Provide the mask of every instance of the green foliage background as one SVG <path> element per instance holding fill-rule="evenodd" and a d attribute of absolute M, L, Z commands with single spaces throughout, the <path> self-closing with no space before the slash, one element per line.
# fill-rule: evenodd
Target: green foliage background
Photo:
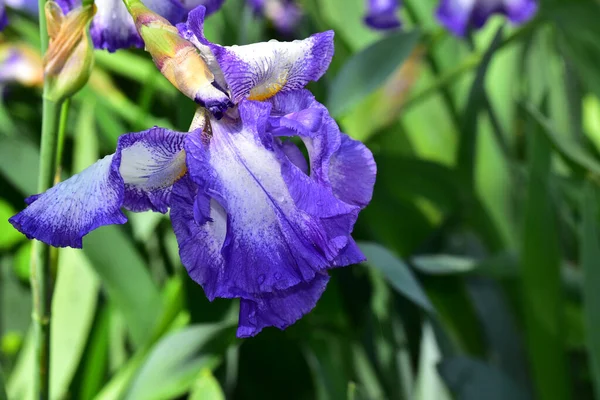
<path fill-rule="evenodd" d="M 432 17 L 437 0 L 404 0 L 404 31 L 385 36 L 363 26 L 364 0 L 303 0 L 305 17 L 296 37 L 327 29 L 335 30 L 336 53 L 328 74 L 309 88 L 331 110 L 345 132 L 365 142 L 374 152 L 379 171 L 373 201 L 360 217 L 354 234 L 369 260 L 366 264 L 335 270 L 330 285 L 315 310 L 285 332 L 269 328 L 252 339 L 235 339 L 237 303 L 221 300 L 210 303 L 181 266 L 168 216 L 157 214 L 130 215 L 130 224 L 100 228 L 84 239 L 84 250 L 61 249 L 53 302 L 51 393 L 55 399 L 272 399 L 600 399 L 600 236 L 598 208 L 600 171 L 600 5 L 593 0 L 542 0 L 537 18 L 520 28 L 508 27 L 500 17 L 493 18 L 483 30 L 461 41 L 445 32 Z M 29 243 L 6 222 L 36 188 L 41 106 L 39 90 L 11 86 L 0 106 L 0 399 L 30 399 L 33 350 L 30 330 Z M 114 151 L 119 134 L 158 125 L 186 131 L 196 107 L 161 76 L 144 51 L 120 51 L 114 54 L 96 51 L 96 69 L 89 85 L 73 99 L 65 151 L 65 177 L 84 169 L 100 157 Z M 266 21 L 256 18 L 242 0 L 227 0 L 223 9 L 208 20 L 207 37 L 220 44 L 242 44 L 282 37 Z M 14 12 L 4 39 L 38 44 L 36 23 Z"/>

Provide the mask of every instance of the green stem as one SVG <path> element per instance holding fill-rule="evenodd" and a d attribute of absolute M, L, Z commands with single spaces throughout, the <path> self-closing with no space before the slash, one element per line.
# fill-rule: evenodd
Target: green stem
<path fill-rule="evenodd" d="M 37 399 L 49 399 L 50 353 L 50 319 L 52 288 L 51 265 L 52 254 L 49 246 L 34 240 L 32 248 L 31 271 L 31 283 L 33 302 L 33 319 L 36 347 L 36 368 L 34 380 L 34 391 Z M 44 192 L 53 185 L 55 173 L 57 136 L 59 124 L 60 105 L 44 97 L 43 102 L 43 114 L 38 189 L 38 193 Z M 47 91 L 47 82 L 43 91 Z"/>
<path fill-rule="evenodd" d="M 43 400 L 49 399 L 50 389 L 49 379 L 50 375 L 50 321 L 52 288 L 51 265 L 51 252 L 50 247 L 39 241 L 34 241 L 32 246 L 31 271 L 31 286 L 33 302 L 32 318 L 34 327 L 36 357 L 33 381 L 35 398 Z M 61 104 L 48 99 L 47 95 L 49 91 L 49 83 L 46 79 L 44 86 L 42 125 L 39 172 L 37 192 L 42 193 L 52 186 L 54 181 L 57 151 L 56 145 Z M 45 54 L 49 41 L 47 32 L 45 12 L 45 0 L 39 0 L 39 15 L 41 54 Z"/>
<path fill-rule="evenodd" d="M 54 165 L 54 169 L 55 175 L 54 184 L 60 182 L 62 160 L 67 125 L 69 108 L 71 103 L 71 97 L 65 99 L 61 106 L 58 133 L 55 164 Z"/>
<path fill-rule="evenodd" d="M 464 74 L 471 71 L 479 65 L 485 52 L 475 52 L 465 58 L 463 62 L 447 73 L 440 76 L 433 84 L 417 93 L 405 102 L 403 109 L 406 110 L 412 106 L 419 104 L 422 101 L 441 90 L 444 90 L 453 83 L 458 81 Z M 522 38 L 528 35 L 536 29 L 539 25 L 541 20 L 534 20 L 505 38 L 498 46 L 497 51 L 512 44 Z"/>

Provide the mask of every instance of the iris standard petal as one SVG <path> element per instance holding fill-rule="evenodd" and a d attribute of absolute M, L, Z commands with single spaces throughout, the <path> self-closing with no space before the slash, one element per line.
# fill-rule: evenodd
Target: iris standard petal
<path fill-rule="evenodd" d="M 294 0 L 247 0 L 247 3 L 251 6 L 255 13 L 264 15 L 269 20 L 272 22 L 276 29 L 283 33 L 291 33 L 301 19 L 302 17 L 302 12 Z"/>
<path fill-rule="evenodd" d="M 168 209 L 172 185 L 185 174 L 186 170 L 184 144 L 186 134 L 156 127 L 146 131 L 127 134 L 120 137 L 117 151 L 121 153 L 121 162 L 119 171 L 124 181 L 125 189 L 123 206 L 132 211 L 140 211 L 151 210 L 166 213 Z"/>
<path fill-rule="evenodd" d="M 208 42 L 204 36 L 203 30 L 204 16 L 204 7 L 199 7 L 188 14 L 188 22 L 178 27 L 183 37 L 197 44 L 212 69 L 218 66 L 230 90 L 234 103 L 239 103 L 242 99 L 263 100 L 270 98 L 280 91 L 287 91 L 303 88 L 308 82 L 317 80 L 326 72 L 334 52 L 333 39 L 333 31 L 327 31 L 313 35 L 306 39 L 289 42 L 272 41 L 241 46 L 222 46 Z M 217 77 L 218 72 L 213 71 Z"/>
<path fill-rule="evenodd" d="M 373 29 L 384 30 L 399 28 L 401 24 L 397 14 L 400 4 L 399 0 L 366 0 L 367 4 L 367 13 L 364 19 L 366 24 Z"/>
<path fill-rule="evenodd" d="M 319 273 L 309 282 L 304 282 L 287 290 L 274 293 L 268 293 L 260 297 L 253 300 L 242 299 L 240 302 L 239 323 L 237 332 L 237 336 L 242 338 L 256 335 L 265 327 L 274 326 L 280 329 L 284 329 L 291 325 L 314 308 L 325 289 L 329 280 L 329 275 Z"/>
<path fill-rule="evenodd" d="M 26 200 L 29 204 L 27 208 L 13 217 L 9 220 L 14 227 L 29 238 L 34 238 L 56 247 L 82 247 L 82 237 L 94 229 L 104 225 L 125 223 L 127 219 L 120 209 L 124 194 L 123 181 L 118 171 L 120 160 L 120 154 L 114 154 L 100 160 L 82 172 L 58 184 L 42 194 L 34 196 Z"/>
<path fill-rule="evenodd" d="M 101 49 L 105 49 L 112 52 L 122 48 L 137 47 L 143 47 L 144 43 L 137 32 L 132 18 L 128 12 L 122 0 L 95 0 L 97 11 L 93 19 L 90 29 L 91 36 L 95 47 Z M 184 19 L 185 10 L 182 4 L 177 0 L 146 0 L 144 3 L 148 8 L 164 17 L 174 24 Z M 81 5 L 81 0 L 56 0 L 65 13 L 77 6 Z"/>
<path fill-rule="evenodd" d="M 33 15 L 37 15 L 39 2 L 36 0 L 5 0 L 6 5 L 11 8 L 21 10 Z"/>

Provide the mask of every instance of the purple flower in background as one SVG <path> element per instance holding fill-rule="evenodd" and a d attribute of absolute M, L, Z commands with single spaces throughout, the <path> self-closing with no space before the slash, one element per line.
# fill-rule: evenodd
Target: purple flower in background
<path fill-rule="evenodd" d="M 329 269 L 361 262 L 365 258 L 350 235 L 359 213 L 370 201 L 377 171 L 371 152 L 361 143 L 343 134 L 326 109 L 304 87 L 309 81 L 319 79 L 326 71 L 333 55 L 333 32 L 324 32 L 299 41 L 258 43 L 245 46 L 224 47 L 210 42 L 203 36 L 204 6 L 190 12 L 187 23 L 178 26 L 180 32 L 200 49 L 218 83 L 230 93 L 234 104 L 218 119 L 206 111 L 199 111 L 190 133 L 180 133 L 156 127 L 146 131 L 120 136 L 116 152 L 42 194 L 27 199 L 28 207 L 9 220 L 15 227 L 28 236 L 55 246 L 82 247 L 82 236 L 103 225 L 124 223 L 126 218 L 122 210 L 169 212 L 179 246 L 181 259 L 191 278 L 203 287 L 208 298 L 240 298 L 238 337 L 253 336 L 269 325 L 284 329 L 312 310 L 327 285 Z M 296 143 L 303 143 L 308 153 L 307 160 Z"/>
<path fill-rule="evenodd" d="M 132 18 L 128 12 L 122 0 L 96 0 L 97 12 L 92 21 L 90 31 L 95 48 L 104 49 L 112 52 L 122 48 L 137 47 L 141 48 L 144 44 L 136 29 Z M 213 12 L 219 9 L 224 0 L 146 0 L 144 5 L 173 23 L 181 22 L 189 10 L 201 4 L 206 4 L 209 11 Z M 81 0 L 56 0 L 65 13 L 76 7 L 81 5 Z"/>
<path fill-rule="evenodd" d="M 41 86 L 43 83 L 43 76 L 42 59 L 38 53 L 25 45 L 15 45 L 5 44 L 0 46 L 0 87 L 15 82 L 27 86 Z"/>
<path fill-rule="evenodd" d="M 492 14 L 497 13 L 505 15 L 513 24 L 521 24 L 531 19 L 537 10 L 537 0 L 441 0 L 436 15 L 441 24 L 458 36 L 464 36 L 470 26 L 477 28 L 481 28 Z"/>
<path fill-rule="evenodd" d="M 297 25 L 301 19 L 303 14 L 301 10 L 293 0 L 247 0 L 247 3 L 251 6 L 255 13 L 263 15 L 272 22 L 276 29 L 285 34 L 291 33 Z"/>
<path fill-rule="evenodd" d="M 400 0 L 367 0 L 367 14 L 364 19 L 365 23 L 373 29 L 382 30 L 386 30 L 398 28 L 402 25 L 398 17 L 397 12 L 400 6 Z"/>
<path fill-rule="evenodd" d="M 0 30 L 4 29 L 8 22 L 8 19 L 6 13 L 6 7 L 4 1 L 5 0 L 0 0 Z"/>

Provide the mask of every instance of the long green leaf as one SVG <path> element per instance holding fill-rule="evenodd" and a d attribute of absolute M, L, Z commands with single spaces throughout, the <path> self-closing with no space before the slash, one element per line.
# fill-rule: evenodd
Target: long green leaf
<path fill-rule="evenodd" d="M 225 396 L 221 387 L 218 382 L 209 369 L 203 369 L 194 383 L 188 400 L 225 400 Z"/>
<path fill-rule="evenodd" d="M 434 308 L 420 285 L 407 265 L 405 264 L 392 253 L 384 247 L 374 243 L 369 243 L 363 242 L 358 245 L 367 258 L 367 264 L 373 267 L 382 273 L 389 283 L 402 295 L 406 297 L 425 310 L 429 312 L 434 312 Z"/>
<path fill-rule="evenodd" d="M 126 398 L 131 400 L 138 399 L 170 399 L 183 394 L 190 390 L 199 372 L 204 368 L 214 368 L 220 361 L 220 357 L 204 347 L 219 334 L 224 333 L 222 324 L 192 326 L 163 338 L 153 349 L 132 384 Z"/>
<path fill-rule="evenodd" d="M 331 84 L 327 102 L 328 108 L 332 115 L 339 116 L 350 109 L 379 87 L 407 58 L 415 46 L 419 37 L 419 33 L 414 32 L 400 32 L 392 34 L 384 38 L 353 56 L 342 68 Z"/>
<path fill-rule="evenodd" d="M 586 338 L 593 379 L 596 395 L 600 397 L 600 339 L 598 335 L 600 331 L 600 266 L 598 262 L 600 258 L 600 233 L 598 229 L 598 198 L 595 188 L 592 183 L 586 181 L 583 195 L 581 216 L 582 220 L 580 236 L 581 241 L 580 258 L 585 278 L 583 282 L 584 304 L 584 314 L 586 325 Z"/>
<path fill-rule="evenodd" d="M 528 132 L 529 178 L 525 207 L 525 222 L 523 234 L 523 245 L 521 258 L 522 296 L 528 349 L 533 378 L 538 398 L 542 400 L 555 399 L 568 399 L 569 395 L 563 348 L 562 294 L 560 268 L 561 264 L 560 250 L 554 212 L 548 185 L 550 177 L 551 155 L 550 144 L 538 129 L 538 125 L 531 126 L 532 130 Z"/>
<path fill-rule="evenodd" d="M 5 386 L 5 382 L 4 377 L 1 366 L 0 367 L 0 400 L 8 400 L 8 397 Z"/>

